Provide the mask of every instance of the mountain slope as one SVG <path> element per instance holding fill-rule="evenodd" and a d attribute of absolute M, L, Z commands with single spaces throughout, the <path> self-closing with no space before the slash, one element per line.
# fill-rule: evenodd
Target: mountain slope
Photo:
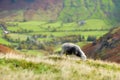
<path fill-rule="evenodd" d="M 0 18 L 2 19 L 16 21 L 31 20 L 44 20 L 53 19 L 51 18 L 56 19 L 57 14 L 60 10 L 62 4 L 61 0 L 44 0 L 46 1 L 42 0 L 0 0 L 0 10 L 1 10 L 0 14 Z"/>
<path fill-rule="evenodd" d="M 65 22 L 77 21 L 89 19 L 93 18 L 96 19 L 103 19 L 109 21 L 109 19 L 112 23 L 118 21 L 118 22 L 120 21 L 119 16 L 120 11 L 119 8 L 120 5 L 118 4 L 120 1 L 116 0 L 106 0 L 108 1 L 102 0 L 68 0 L 0 0 L 0 19 L 16 21 L 37 20 L 61 20 Z"/>
<path fill-rule="evenodd" d="M 91 44 L 89 44 L 83 47 L 84 50 L 87 55 L 88 56 L 95 59 L 99 59 L 100 57 L 100 59 L 114 62 L 120 63 L 120 27 L 112 29 L 109 33 L 108 33 L 96 41 Z"/>

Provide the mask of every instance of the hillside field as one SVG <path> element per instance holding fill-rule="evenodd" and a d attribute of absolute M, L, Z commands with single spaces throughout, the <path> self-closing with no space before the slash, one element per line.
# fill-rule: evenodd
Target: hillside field
<path fill-rule="evenodd" d="M 102 20 L 98 19 L 89 19 L 91 20 L 86 20 L 86 23 L 82 25 L 81 25 L 75 22 L 68 23 L 64 23 L 60 21 L 56 22 L 51 22 L 37 21 L 19 22 L 6 22 L 6 25 L 7 29 L 10 33 L 6 35 L 4 35 L 2 30 L 0 30 L 1 33 L 0 38 L 0 43 L 7 45 L 10 45 L 16 48 L 21 45 L 18 44 L 22 43 L 23 44 L 28 43 L 27 45 L 29 46 L 31 44 L 32 45 L 44 45 L 44 43 L 47 47 L 47 45 L 51 45 L 52 46 L 52 50 L 51 51 L 53 52 L 57 50 L 60 48 L 58 46 L 65 42 L 73 42 L 79 44 L 81 47 L 90 41 L 87 41 L 88 36 L 92 36 L 96 38 L 98 38 L 102 36 L 103 35 L 108 32 L 111 27 L 111 26 Z M 34 51 L 36 47 L 33 48 L 29 50 L 27 49 L 28 52 L 32 51 L 32 49 Z M 48 53 L 50 51 L 44 50 Z M 32 44 L 30 43 L 29 45 L 29 41 L 30 42 L 34 43 Z M 26 47 L 22 48 L 25 49 L 26 49 Z M 24 41 L 26 43 L 23 43 Z M 38 49 L 41 50 L 41 49 L 42 48 Z"/>
<path fill-rule="evenodd" d="M 50 80 L 119 80 L 120 78 L 120 65 L 115 63 L 105 62 L 100 61 L 98 60 L 94 61 L 89 59 L 86 61 L 82 61 L 78 58 L 74 57 L 68 57 L 62 56 L 62 57 L 55 55 L 40 57 L 36 56 L 36 57 L 22 55 L 18 55 L 7 53 L 9 54 L 0 54 L 0 79 L 3 80 L 8 80 L 6 79 L 15 80 Z"/>

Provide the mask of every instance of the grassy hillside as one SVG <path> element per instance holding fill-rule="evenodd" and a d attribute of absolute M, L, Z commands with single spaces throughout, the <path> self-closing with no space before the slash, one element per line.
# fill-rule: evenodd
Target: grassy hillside
<path fill-rule="evenodd" d="M 69 58 L 56 56 L 57 55 L 42 57 L 34 57 L 19 55 L 8 54 L 4 55 L 5 54 L 0 54 L 0 79 L 4 80 L 8 79 L 13 80 L 22 80 L 20 79 L 29 80 L 63 80 L 118 80 L 120 79 L 119 74 L 120 76 L 120 66 L 119 64 L 103 62 L 102 61 L 98 61 L 88 60 L 83 62 L 78 58 L 72 58 L 74 57 Z"/>
<path fill-rule="evenodd" d="M 0 4 L 1 9 L 0 16 L 0 20 L 15 21 L 24 21 L 37 20 L 54 21 L 59 20 L 65 22 L 71 22 L 78 21 L 78 22 L 82 20 L 93 19 L 103 20 L 107 22 L 108 21 L 112 22 L 112 24 L 116 22 L 116 21 L 119 22 L 119 4 L 118 4 L 120 1 L 116 0 L 91 0 L 62 0 L 64 1 L 58 0 L 50 0 L 52 1 L 46 0 L 47 1 L 39 0 L 21 0 L 23 1 L 18 0 L 14 1 L 10 0 L 11 1 L 1 1 Z M 7 6 L 4 6 L 5 5 Z"/>
<path fill-rule="evenodd" d="M 102 37 L 92 43 L 88 44 L 89 45 L 84 46 L 84 50 L 88 57 L 90 57 L 96 59 L 100 59 L 109 61 L 113 61 L 119 63 L 120 63 L 120 27 L 115 27 L 117 28 L 112 29 L 106 34 Z"/>
<path fill-rule="evenodd" d="M 59 17 L 58 15 L 58 19 L 62 20 L 63 22 L 67 22 L 78 21 L 78 22 L 82 20 L 95 19 L 102 20 L 106 22 L 109 22 L 110 20 L 111 24 L 112 24 L 120 21 L 119 20 L 118 18 L 119 16 L 118 14 L 120 13 L 118 7 L 119 9 L 119 3 L 118 5 L 119 1 L 117 0 L 94 0 L 90 1 L 92 0 L 64 0 L 63 9 L 61 11 Z"/>

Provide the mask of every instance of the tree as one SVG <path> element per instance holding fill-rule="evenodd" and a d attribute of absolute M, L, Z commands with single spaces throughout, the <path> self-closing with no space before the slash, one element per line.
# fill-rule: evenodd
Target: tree
<path fill-rule="evenodd" d="M 90 34 L 87 38 L 87 41 L 95 41 L 96 39 L 96 37 L 94 36 L 90 36 Z"/>

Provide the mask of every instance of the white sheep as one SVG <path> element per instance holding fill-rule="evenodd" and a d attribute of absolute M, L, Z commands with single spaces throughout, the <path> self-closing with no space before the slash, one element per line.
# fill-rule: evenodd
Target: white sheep
<path fill-rule="evenodd" d="M 78 45 L 71 43 L 64 43 L 62 46 L 61 56 L 63 54 L 70 55 L 74 54 L 75 55 L 81 57 L 81 58 L 84 62 L 87 58 L 85 54 L 80 48 Z"/>

